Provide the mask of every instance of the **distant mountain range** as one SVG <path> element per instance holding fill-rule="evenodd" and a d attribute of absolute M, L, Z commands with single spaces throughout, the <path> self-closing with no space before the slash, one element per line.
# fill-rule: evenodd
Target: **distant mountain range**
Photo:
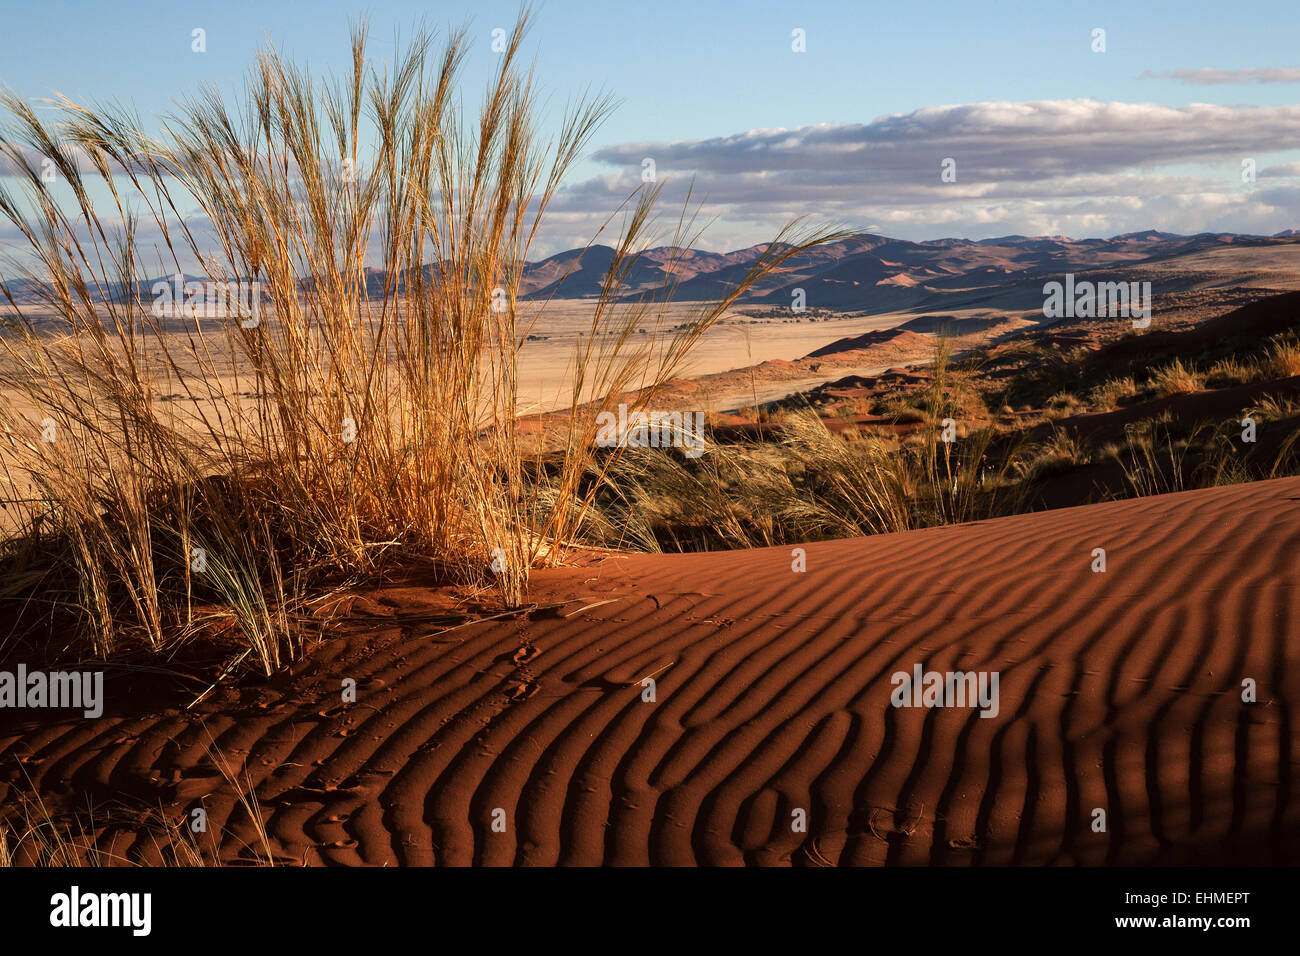
<path fill-rule="evenodd" d="M 1300 244 L 1300 233 L 1293 229 L 1271 237 L 1222 233 L 1185 236 L 1151 230 L 1105 238 L 1075 240 L 1059 236 L 1008 236 L 983 240 L 948 239 L 914 242 L 873 235 L 862 235 L 816 248 L 792 259 L 756 285 L 744 303 L 788 307 L 796 289 L 803 289 L 807 308 L 879 311 L 924 307 L 932 298 L 950 308 L 961 306 L 960 299 L 978 305 L 983 292 L 1070 272 L 1126 268 L 1216 248 L 1249 245 Z M 766 247 L 761 245 L 724 254 L 661 247 L 647 251 L 629 277 L 625 290 L 634 295 L 653 295 L 671 279 L 676 283 L 674 298 L 682 300 L 710 299 L 721 295 L 744 276 Z M 520 286 L 521 299 L 582 298 L 597 295 L 614 253 L 607 246 L 593 246 L 585 251 L 571 250 L 528 266 Z"/>
<path fill-rule="evenodd" d="M 936 307 L 957 308 L 999 304 L 1012 309 L 1023 298 L 1027 306 L 1042 295 L 1030 285 L 1067 272 L 1110 270 L 1118 277 L 1134 269 L 1202 252 L 1237 247 L 1294 246 L 1300 255 L 1300 231 L 1292 229 L 1270 236 L 1212 233 L 1185 236 L 1151 230 L 1097 239 L 1014 235 L 982 240 L 946 238 L 915 243 L 867 233 L 816 248 L 792 259 L 757 283 L 742 303 L 748 306 L 789 307 L 796 289 L 802 289 L 807 308 L 879 312 Z M 675 300 L 706 300 L 722 296 L 745 276 L 767 246 L 758 245 L 726 253 L 667 247 L 650 248 L 640 256 L 623 287 L 627 297 L 654 296 L 671 284 Z M 585 249 L 573 249 L 526 265 L 518 290 L 522 300 L 593 298 L 598 295 L 616 253 L 610 246 L 594 245 Z M 8 284 L 16 301 L 38 301 L 41 292 L 27 279 Z M 376 295 L 393 279 L 380 269 L 366 269 L 368 293 Z M 139 282 L 141 294 L 146 296 L 157 279 Z M 434 266 L 424 266 L 425 277 L 432 278 Z M 186 276 L 185 281 L 202 281 L 202 276 Z"/>

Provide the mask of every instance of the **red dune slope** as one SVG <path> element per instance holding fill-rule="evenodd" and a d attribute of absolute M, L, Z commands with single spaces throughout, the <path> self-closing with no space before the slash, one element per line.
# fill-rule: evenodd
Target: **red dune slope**
<path fill-rule="evenodd" d="M 395 589 L 370 596 L 393 619 L 327 642 L 290 677 L 273 685 L 220 691 L 194 711 L 113 704 L 103 720 L 0 724 L 0 765 L 13 787 L 28 779 L 54 807 L 127 793 L 178 817 L 201 800 L 230 860 L 251 837 L 248 819 L 208 756 L 209 734 L 225 758 L 246 766 L 278 857 L 307 864 L 1103 864 L 1300 862 L 1300 810 L 1294 790 L 1300 693 L 1300 479 L 1285 479 L 898 534 L 806 545 L 806 572 L 794 572 L 790 548 L 710 554 L 626 557 L 536 575 L 533 600 L 567 606 L 443 631 L 420 623 L 421 589 Z M 998 716 L 967 707 L 895 708 L 891 674 L 924 670 L 998 672 Z M 144 852 L 140 835 L 120 825 L 111 834 L 118 853 Z M 357 679 L 358 702 L 340 704 L 340 682 Z M 1106 572 L 1092 572 L 1094 548 L 1106 549 Z M 1256 702 L 1241 700 L 1246 678 L 1255 681 Z M 647 675 L 656 681 L 654 703 L 642 699 Z M 1105 832 L 1093 829 L 1096 809 L 1105 810 Z"/>

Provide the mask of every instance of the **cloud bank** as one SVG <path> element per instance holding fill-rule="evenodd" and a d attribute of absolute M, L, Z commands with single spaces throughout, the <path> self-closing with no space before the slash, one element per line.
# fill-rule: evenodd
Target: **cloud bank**
<path fill-rule="evenodd" d="M 643 160 L 652 159 L 669 203 L 683 201 L 688 183 L 733 241 L 760 241 L 760 232 L 800 214 L 837 219 L 912 239 L 964 234 L 975 238 L 1006 233 L 1098 235 L 1153 228 L 1179 232 L 1222 230 L 1271 233 L 1299 224 L 1300 184 L 1287 182 L 1300 168 L 1293 162 L 1266 164 L 1264 158 L 1300 149 L 1300 105 L 1240 106 L 1197 104 L 1181 106 L 1076 99 L 1032 102 L 989 102 L 929 107 L 860 124 L 826 124 L 789 129 L 758 129 L 708 139 L 624 143 L 601 148 L 594 157 L 612 171 L 565 189 L 555 210 L 569 224 L 608 210 L 641 182 Z M 1243 162 L 1249 159 L 1269 182 L 1267 191 L 1243 177 Z"/>

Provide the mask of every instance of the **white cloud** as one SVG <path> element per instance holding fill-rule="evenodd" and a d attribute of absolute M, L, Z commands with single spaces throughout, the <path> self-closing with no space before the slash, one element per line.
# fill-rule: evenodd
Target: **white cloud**
<path fill-rule="evenodd" d="M 1209 85 L 1252 83 L 1300 83 L 1300 66 L 1290 68 L 1255 68 L 1232 70 L 1209 68 L 1190 69 L 1186 68 L 1162 72 L 1145 71 L 1140 75 L 1140 79 L 1170 79 L 1190 84 Z"/>
<path fill-rule="evenodd" d="M 1240 181 L 1241 160 L 1300 149 L 1300 105 L 1244 106 L 1194 104 L 1178 107 L 1081 99 L 1032 102 L 990 102 L 932 107 L 881 117 L 867 124 L 825 124 L 789 129 L 757 129 L 708 139 L 627 143 L 600 148 L 594 156 L 619 172 L 572 185 L 559 196 L 556 209 L 572 219 L 606 210 L 639 185 L 642 158 L 654 158 L 669 206 L 683 202 L 688 184 L 730 233 L 740 221 L 752 224 L 747 241 L 759 241 L 795 213 L 857 225 L 873 223 L 904 238 L 933 238 L 945 235 L 990 236 L 1009 232 L 1100 235 L 1151 228 L 1196 233 L 1223 221 L 1242 232 L 1276 231 L 1295 225 L 1299 209 L 1290 204 L 1291 192 L 1253 190 Z M 956 161 L 957 182 L 941 182 L 941 162 L 947 157 Z M 1264 168 L 1267 176 L 1292 175 L 1293 162 Z"/>

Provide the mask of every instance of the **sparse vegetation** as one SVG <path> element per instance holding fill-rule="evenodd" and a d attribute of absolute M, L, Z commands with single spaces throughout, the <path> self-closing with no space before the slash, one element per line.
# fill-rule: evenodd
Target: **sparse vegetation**
<path fill-rule="evenodd" d="M 1089 394 L 1089 401 L 1103 410 L 1113 410 L 1126 401 L 1133 398 L 1137 393 L 1137 387 L 1132 377 L 1127 377 L 1109 379 L 1092 389 Z"/>
<path fill-rule="evenodd" d="M 1225 358 L 1213 363 L 1206 375 L 1206 385 L 1216 388 L 1236 386 L 1254 380 L 1257 369 L 1248 364 L 1244 361 L 1233 358 Z"/>
<path fill-rule="evenodd" d="M 1267 394 L 1245 412 L 1266 421 L 1280 422 L 1300 415 L 1300 397 Z"/>
<path fill-rule="evenodd" d="M 1272 377 L 1282 378 L 1300 375 L 1300 342 L 1279 338 L 1271 343 L 1269 351 L 1269 367 Z"/>
<path fill-rule="evenodd" d="M 61 867 L 155 866 L 194 867 L 222 865 L 219 849 L 222 842 L 215 831 L 196 832 L 186 825 L 189 816 L 166 815 L 160 807 L 142 808 L 117 802 L 102 807 L 91 804 L 70 812 L 54 812 L 38 794 L 20 794 L 0 814 L 0 868 L 20 866 Z M 245 770 L 237 772 L 212 742 L 207 755 L 231 789 L 243 817 L 239 822 L 251 839 L 241 839 L 227 826 L 224 836 L 229 837 L 242 863 L 271 867 L 277 863 L 262 809 Z M 118 829 L 134 835 L 120 852 L 112 846 L 113 835 Z"/>
<path fill-rule="evenodd" d="M 786 415 L 780 422 L 779 438 L 755 447 L 714 446 L 704 458 L 694 462 L 666 449 L 644 449 L 624 455 L 618 465 L 599 476 L 599 516 L 586 526 L 598 544 L 625 546 L 630 542 L 650 549 L 690 550 L 771 545 L 852 535 L 894 532 L 1012 513 L 1020 507 L 1025 486 L 1015 478 L 1015 454 L 1000 455 L 996 464 L 989 458 L 997 430 L 991 426 L 974 427 L 962 410 L 983 409 L 965 373 L 953 373 L 945 343 L 939 345 L 927 385 L 893 406 L 892 423 L 921 425 L 902 438 L 865 431 L 860 435 L 833 435 L 812 408 Z"/>
<path fill-rule="evenodd" d="M 1024 479 L 1031 480 L 1061 473 L 1089 461 L 1089 455 L 1082 447 L 1077 437 L 1067 430 L 1054 428 L 1051 437 L 1040 445 L 1031 449 L 1016 462 L 1016 473 Z"/>
<path fill-rule="evenodd" d="M 182 103 L 156 139 L 125 109 L 60 101 L 58 122 L 47 122 L 15 93 L 0 97 L 9 119 L 0 150 L 20 174 L 0 194 L 0 211 L 24 239 L 6 277 L 34 279 L 60 323 L 57 335 L 37 331 L 18 302 L 2 340 L 0 420 L 9 446 L 1 462 L 8 487 L 33 501 L 0 556 L 11 597 L 55 617 L 96 654 L 173 647 L 202 635 L 225 635 L 253 648 L 253 658 L 268 675 L 297 653 L 292 622 L 306 598 L 338 583 L 379 573 L 392 562 L 427 561 L 446 582 L 496 590 L 507 607 L 519 606 L 532 566 L 562 559 L 590 504 L 577 489 L 597 462 L 593 454 L 595 419 L 611 397 L 637 387 L 642 404 L 677 370 L 695 341 L 753 282 L 789 257 L 844 233 L 793 227 L 783 233 L 720 301 L 704 304 L 680 330 L 637 339 L 673 292 L 620 306 L 620 288 L 649 239 L 659 187 L 646 184 L 626 203 L 615 255 L 578 356 L 564 458 L 547 484 L 526 483 L 515 401 L 520 329 L 514 301 L 520 270 L 562 178 L 611 107 L 607 99 L 583 100 L 569 110 L 556 140 L 544 144 L 533 119 L 538 96 L 518 61 L 527 15 L 513 31 L 477 117 L 464 113 L 457 90 L 466 36 L 454 31 L 441 50 L 421 31 L 387 68 L 372 68 L 364 26 L 353 31 L 353 71 L 325 84 L 270 50 L 260 56 L 235 107 L 211 90 Z M 255 281 L 270 307 L 264 321 L 246 311 L 219 323 L 155 315 L 146 276 L 182 271 L 190 260 L 219 282 Z M 66 209 L 25 155 L 50 156 L 74 203 Z M 186 227 L 193 205 L 212 223 L 210 241 Z M 366 264 L 380 258 L 382 285 L 373 288 Z M 688 214 L 673 245 L 692 245 Z"/>
<path fill-rule="evenodd" d="M 1158 367 L 1151 372 L 1148 382 L 1158 396 L 1163 397 L 1193 393 L 1201 390 L 1206 385 L 1204 376 L 1184 364 L 1180 358 L 1166 365 Z"/>

